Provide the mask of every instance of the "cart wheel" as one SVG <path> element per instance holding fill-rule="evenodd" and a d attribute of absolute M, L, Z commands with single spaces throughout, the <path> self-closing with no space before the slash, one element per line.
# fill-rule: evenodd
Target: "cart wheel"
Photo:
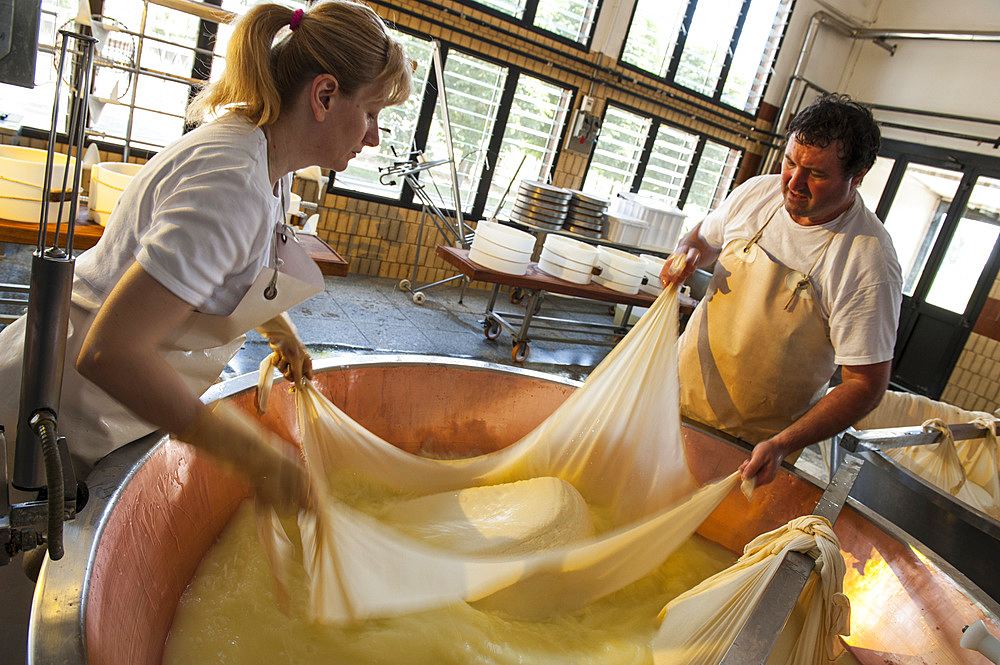
<path fill-rule="evenodd" d="M 411 287 L 411 283 L 409 279 L 402 279 L 399 283 L 399 288 L 402 290 L 407 290 Z"/>
<path fill-rule="evenodd" d="M 424 292 L 419 292 L 414 293 L 412 297 L 412 301 L 417 305 L 421 305 L 425 302 L 426 298 Z"/>
<path fill-rule="evenodd" d="M 524 362 L 529 354 L 528 342 L 522 342 L 514 345 L 512 352 L 512 359 L 516 362 Z"/>
<path fill-rule="evenodd" d="M 488 321 L 484 323 L 484 334 L 486 338 L 491 340 L 496 339 L 500 335 L 501 329 L 500 323 L 496 321 Z"/>
<path fill-rule="evenodd" d="M 511 303 L 516 304 L 520 303 L 523 299 L 525 294 L 523 290 L 519 287 L 513 287 L 510 294 L 510 299 Z"/>

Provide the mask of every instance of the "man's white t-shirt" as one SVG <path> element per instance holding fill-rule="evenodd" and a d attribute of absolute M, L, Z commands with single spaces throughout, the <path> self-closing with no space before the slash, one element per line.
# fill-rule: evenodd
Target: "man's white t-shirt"
<path fill-rule="evenodd" d="M 900 267 L 890 237 L 877 217 L 866 208 L 860 196 L 856 196 L 852 207 L 832 221 L 817 226 L 803 226 L 794 222 L 783 206 L 780 175 L 765 175 L 750 179 L 734 190 L 726 200 L 703 220 L 700 232 L 710 246 L 721 249 L 734 239 L 749 239 L 772 217 L 757 244 L 774 261 L 809 276 L 825 321 L 837 364 L 847 366 L 874 364 L 892 359 L 901 301 L 902 280 Z M 835 235 L 827 248 L 831 233 Z"/>
<path fill-rule="evenodd" d="M 275 225 L 283 218 L 289 199 L 290 176 L 283 178 L 277 195 L 268 176 L 266 138 L 260 129 L 231 114 L 195 129 L 154 156 L 129 183 L 111 215 L 100 243 L 79 256 L 76 265 L 77 288 L 102 302 L 134 260 L 165 288 L 203 313 L 227 316 L 237 306 L 262 269 L 272 262 L 271 251 Z"/>

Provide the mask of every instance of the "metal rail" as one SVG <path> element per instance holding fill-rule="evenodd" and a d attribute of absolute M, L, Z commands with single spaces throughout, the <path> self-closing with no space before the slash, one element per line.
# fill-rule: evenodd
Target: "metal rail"
<path fill-rule="evenodd" d="M 788 551 L 732 644 L 719 665 L 761 665 L 767 661 L 815 566 L 815 559 L 809 554 L 796 551 Z M 848 455 L 838 469 L 812 514 L 827 519 L 831 525 L 835 523 L 864 464 L 864 459 L 854 455 Z"/>
<path fill-rule="evenodd" d="M 852 499 L 906 532 L 948 564 L 958 575 L 966 578 L 993 600 L 1000 602 L 1000 577 L 996 572 L 996 561 L 1000 559 L 1000 522 L 963 502 L 888 458 L 882 451 L 896 448 L 929 445 L 939 443 L 942 433 L 937 431 L 927 431 L 920 427 L 901 427 L 861 431 L 850 429 L 834 442 L 832 453 L 835 464 L 846 455 L 858 454 L 867 461 L 852 493 Z M 958 424 L 948 426 L 955 440 L 959 441 L 983 437 L 989 431 L 970 424 Z"/>

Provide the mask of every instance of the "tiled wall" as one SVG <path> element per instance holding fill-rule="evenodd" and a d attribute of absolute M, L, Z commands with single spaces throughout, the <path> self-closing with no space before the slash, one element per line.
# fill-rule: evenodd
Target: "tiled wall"
<path fill-rule="evenodd" d="M 986 303 L 979 316 L 942 394 L 941 400 L 967 410 L 992 412 L 1000 408 L 1000 278 L 993 285 Z"/>

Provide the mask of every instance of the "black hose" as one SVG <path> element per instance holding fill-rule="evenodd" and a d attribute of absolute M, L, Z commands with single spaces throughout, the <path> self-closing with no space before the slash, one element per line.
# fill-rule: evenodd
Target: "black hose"
<path fill-rule="evenodd" d="M 64 508 L 64 482 L 61 458 L 58 448 L 55 423 L 51 418 L 43 418 L 35 424 L 36 432 L 40 440 L 44 459 L 47 489 L 47 525 L 46 540 L 48 544 L 48 556 L 53 561 L 61 559 L 64 554 L 62 531 Z"/>

